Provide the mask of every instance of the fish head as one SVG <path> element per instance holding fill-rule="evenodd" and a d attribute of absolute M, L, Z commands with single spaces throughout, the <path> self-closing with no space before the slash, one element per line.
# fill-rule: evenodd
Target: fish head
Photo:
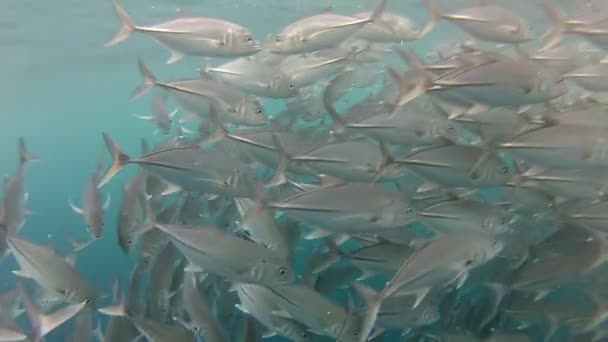
<path fill-rule="evenodd" d="M 273 76 L 269 86 L 273 91 L 275 93 L 285 98 L 290 98 L 295 97 L 299 95 L 299 91 L 295 82 L 289 76 L 284 73 L 279 71 Z"/>
<path fill-rule="evenodd" d="M 509 231 L 511 224 L 515 222 L 514 216 L 508 213 L 498 213 L 489 217 L 484 221 L 483 226 L 484 230 L 489 233 L 496 234 L 503 234 Z"/>
<path fill-rule="evenodd" d="M 231 43 L 230 49 L 236 53 L 244 56 L 251 55 L 261 51 L 262 49 L 258 41 L 255 39 L 253 34 L 247 29 L 242 28 L 232 30 L 228 33 L 231 37 L 226 40 Z"/>
<path fill-rule="evenodd" d="M 127 254 L 132 250 L 135 244 L 135 239 L 131 232 L 134 231 L 137 225 L 136 223 L 129 220 L 125 222 L 122 216 L 119 220 L 118 229 L 118 241 L 119 245 L 124 253 Z"/>
<path fill-rule="evenodd" d="M 251 268 L 249 276 L 257 283 L 261 284 L 276 285 L 281 285 L 293 283 L 295 279 L 295 275 L 292 268 L 285 262 L 277 260 L 272 261 L 261 259 Z"/>
<path fill-rule="evenodd" d="M 477 169 L 473 170 L 472 174 L 472 178 L 478 180 L 484 180 L 489 183 L 496 184 L 506 184 L 514 178 L 512 171 L 497 157 L 492 157 L 480 165 Z"/>
<path fill-rule="evenodd" d="M 399 198 L 397 198 L 393 200 L 392 199 L 391 203 L 383 207 L 382 211 L 379 217 L 375 217 L 376 221 L 371 223 L 379 224 L 386 227 L 392 227 L 401 226 L 406 224 L 410 222 L 414 219 L 414 210 L 406 201 Z"/>
<path fill-rule="evenodd" d="M 389 24 L 394 35 L 404 41 L 409 41 L 417 39 L 420 37 L 421 32 L 415 23 L 410 20 L 406 18 L 400 17 L 396 17 L 395 19 L 387 22 Z"/>
<path fill-rule="evenodd" d="M 435 305 L 430 304 L 426 304 L 421 312 L 417 316 L 414 322 L 416 326 L 424 326 L 432 324 L 440 320 L 440 313 L 438 309 Z"/>
<path fill-rule="evenodd" d="M 280 54 L 289 54 L 301 52 L 297 49 L 306 41 L 302 34 L 278 34 L 270 37 L 268 42 L 267 42 L 265 47 L 269 50 L 275 53 Z"/>
<path fill-rule="evenodd" d="M 257 126 L 263 125 L 267 123 L 264 108 L 260 102 L 253 98 L 245 99 L 243 104 L 240 108 L 240 115 L 243 120 L 242 123 L 246 125 Z"/>
<path fill-rule="evenodd" d="M 475 259 L 475 264 L 480 264 L 495 257 L 503 250 L 504 246 L 503 242 L 494 237 L 495 238 L 488 239 L 477 246 L 477 251 Z"/>
<path fill-rule="evenodd" d="M 536 85 L 533 91 L 537 92 L 537 95 L 542 97 L 551 99 L 559 97 L 567 93 L 568 89 L 566 84 L 562 76 L 556 71 L 547 68 L 543 68 L 542 70 L 537 73 L 535 83 Z"/>

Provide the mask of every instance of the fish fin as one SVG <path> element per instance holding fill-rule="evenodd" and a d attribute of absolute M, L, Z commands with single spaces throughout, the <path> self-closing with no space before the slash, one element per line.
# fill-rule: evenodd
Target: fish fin
<path fill-rule="evenodd" d="M 441 14 L 437 8 L 432 4 L 430 0 L 423 0 L 423 5 L 429 13 L 429 19 L 425 25 L 420 32 L 419 39 L 425 36 L 433 30 L 441 19 Z"/>
<path fill-rule="evenodd" d="M 184 268 L 184 272 L 191 273 L 200 273 L 204 271 L 202 268 L 196 265 L 189 260 L 188 261 L 188 265 Z"/>
<path fill-rule="evenodd" d="M 567 33 L 567 19 L 563 12 L 559 9 L 553 1 L 549 0 L 543 0 L 539 3 L 544 10 L 549 18 L 551 25 L 548 31 L 543 35 L 548 37 L 547 41 L 537 52 L 543 52 L 551 49 L 559 45 L 561 42 L 565 33 Z"/>
<path fill-rule="evenodd" d="M 166 186 L 162 193 L 161 192 L 161 196 L 166 196 L 181 192 L 182 190 L 182 188 L 178 185 L 166 181 L 162 181 L 164 182 Z"/>
<path fill-rule="evenodd" d="M 278 151 L 280 155 L 280 160 L 274 175 L 270 182 L 267 184 L 270 186 L 276 186 L 287 183 L 287 168 L 290 160 L 290 156 L 286 150 L 279 137 L 276 133 L 272 133 L 272 137 L 273 143 L 275 147 Z"/>
<path fill-rule="evenodd" d="M 170 58 L 167 60 L 166 64 L 173 64 L 178 62 L 184 58 L 185 56 L 186 55 L 182 52 L 180 52 L 172 49 L 170 50 L 171 54 Z"/>
<path fill-rule="evenodd" d="M 381 20 L 382 16 L 384 13 L 386 9 L 388 2 L 388 0 L 380 0 L 379 4 L 377 5 L 371 14 L 369 18 L 369 22 L 375 22 Z"/>
<path fill-rule="evenodd" d="M 456 289 L 460 289 L 465 283 L 468 278 L 469 273 L 467 272 L 463 272 L 457 279 L 456 285 Z"/>
<path fill-rule="evenodd" d="M 84 306 L 88 304 L 88 301 L 77 304 L 69 305 L 57 310 L 50 314 L 43 314 L 35 304 L 30 295 L 23 284 L 19 282 L 20 293 L 26 308 L 26 311 L 30 320 L 34 331 L 35 341 L 37 341 L 41 339 L 56 328 L 64 323 L 73 317 L 84 308 Z"/>
<path fill-rule="evenodd" d="M 428 180 L 425 180 L 422 185 L 418 188 L 416 192 L 419 193 L 427 192 L 432 191 L 439 189 L 440 189 L 440 186 L 437 184 Z"/>
<path fill-rule="evenodd" d="M 333 234 L 329 231 L 321 228 L 317 228 L 308 234 L 303 238 L 306 240 L 313 240 L 325 238 L 332 235 Z"/>
<path fill-rule="evenodd" d="M 534 302 L 538 301 L 546 297 L 551 291 L 550 289 L 546 289 L 538 291 L 533 299 Z"/>
<path fill-rule="evenodd" d="M 250 312 L 242 305 L 238 303 L 234 305 L 236 306 L 235 307 L 240 311 L 246 314 L 250 315 Z"/>
<path fill-rule="evenodd" d="M 72 201 L 73 200 L 68 200 L 69 204 L 72 210 L 79 215 L 84 216 L 85 214 L 83 210 L 75 205 Z"/>
<path fill-rule="evenodd" d="M 360 331 L 359 342 L 366 342 L 374 329 L 381 305 L 385 298 L 383 292 L 378 293 L 374 290 L 360 283 L 355 283 L 353 286 L 359 297 L 363 300 L 366 305 L 365 312 L 363 316 Z"/>
<path fill-rule="evenodd" d="M 111 196 L 109 192 L 107 195 L 107 196 L 106 200 L 103 206 L 104 211 L 105 210 L 108 210 L 110 206 L 111 202 Z"/>
<path fill-rule="evenodd" d="M 265 338 L 269 338 L 274 337 L 279 335 L 274 331 L 273 330 L 269 330 L 261 335 L 263 336 L 261 337 Z"/>
<path fill-rule="evenodd" d="M 120 20 L 122 24 L 121 28 L 118 32 L 109 42 L 104 45 L 107 47 L 112 46 L 120 43 L 128 39 L 131 34 L 135 31 L 136 27 L 134 23 L 130 17 L 124 9 L 115 1 L 113 3 L 113 10 Z"/>
<path fill-rule="evenodd" d="M 448 19 L 465 21 L 472 22 L 482 22 L 486 23 L 490 22 L 486 19 L 478 18 L 468 15 L 452 14 L 445 14 L 447 15 L 442 15 L 443 18 L 447 18 Z M 506 25 L 501 25 L 504 26 L 508 26 Z"/>
<path fill-rule="evenodd" d="M 273 310 L 271 313 L 276 316 L 285 318 L 289 319 L 293 319 L 293 317 L 286 311 L 282 309 L 278 310 Z"/>
<path fill-rule="evenodd" d="M 130 157 L 122 151 L 121 147 L 110 137 L 110 135 L 104 132 L 102 135 L 105 142 L 107 148 L 111 153 L 113 158 L 113 162 L 109 169 L 106 172 L 106 173 L 97 186 L 99 189 L 105 185 L 115 176 L 116 176 L 129 161 Z"/>
<path fill-rule="evenodd" d="M 19 159 L 20 165 L 24 165 L 28 163 L 29 162 L 36 162 L 40 160 L 39 158 L 33 155 L 29 154 L 25 140 L 22 136 L 19 139 Z"/>
<path fill-rule="evenodd" d="M 33 279 L 32 276 L 25 271 L 23 270 L 15 270 L 11 272 L 20 278 L 29 279 Z"/>
<path fill-rule="evenodd" d="M 135 114 L 133 116 L 136 118 L 148 121 L 152 121 L 156 119 L 152 116 L 147 116 Z"/>
<path fill-rule="evenodd" d="M 323 102 L 323 106 L 327 113 L 330 117 L 333 122 L 333 127 L 332 134 L 337 134 L 339 135 L 343 133 L 347 123 L 339 114 L 335 108 L 331 98 L 331 94 L 333 89 L 337 85 L 334 81 L 338 76 L 329 82 L 324 91 L 322 98 Z"/>
<path fill-rule="evenodd" d="M 396 107 L 402 106 L 408 103 L 422 95 L 426 92 L 429 81 L 426 71 L 426 67 L 420 58 L 410 49 L 398 49 L 397 52 L 402 60 L 408 65 L 409 69 L 410 78 L 414 80 L 413 85 L 409 84 L 410 80 L 406 80 L 393 69 L 389 67 L 389 76 L 398 81 L 399 87 L 399 97 L 395 106 Z"/>
<path fill-rule="evenodd" d="M 140 57 L 138 60 L 138 67 L 141 75 L 143 79 L 142 85 L 135 89 L 131 95 L 131 99 L 137 98 L 149 92 L 158 83 L 155 77 L 144 63 Z"/>
<path fill-rule="evenodd" d="M 127 312 L 125 306 L 121 304 L 117 304 L 119 305 L 114 305 L 105 307 L 98 309 L 99 312 L 105 315 L 117 317 L 125 317 L 127 316 Z"/>
<path fill-rule="evenodd" d="M 216 108 L 215 105 L 209 104 L 209 111 L 208 115 L 210 120 L 214 127 L 213 131 L 209 137 L 203 137 L 205 127 L 206 128 L 204 119 L 201 121 L 201 125 L 199 127 L 199 135 L 201 139 L 207 142 L 216 142 L 221 140 L 225 138 L 229 134 L 227 129 L 222 121 L 221 121 Z"/>
<path fill-rule="evenodd" d="M 386 145 L 383 141 L 379 141 L 379 146 L 381 153 L 382 158 L 373 177 L 372 182 L 376 182 L 380 180 L 384 174 L 385 171 L 388 166 L 395 162 L 394 158 L 391 154 Z"/>
<path fill-rule="evenodd" d="M 412 309 L 414 309 L 418 307 L 426 297 L 430 290 L 430 288 L 423 288 L 418 291 L 415 294 L 416 297 L 414 305 L 413 304 Z"/>

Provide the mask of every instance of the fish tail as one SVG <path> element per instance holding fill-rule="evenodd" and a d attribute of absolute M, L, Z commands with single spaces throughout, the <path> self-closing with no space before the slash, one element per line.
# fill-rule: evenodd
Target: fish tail
<path fill-rule="evenodd" d="M 114 176 L 120 172 L 125 165 L 129 162 L 130 158 L 128 155 L 123 152 L 121 148 L 108 134 L 104 132 L 103 137 L 107 148 L 111 154 L 113 159 L 113 163 L 112 164 L 98 184 L 98 188 L 102 187 L 110 181 Z"/>
<path fill-rule="evenodd" d="M 383 291 L 379 293 L 372 289 L 360 283 L 356 283 L 353 285 L 359 297 L 363 300 L 366 305 L 360 328 L 359 342 L 363 342 L 367 341 L 373 330 L 380 310 L 381 305 L 384 300 Z"/>
<path fill-rule="evenodd" d="M 388 2 L 388 0 L 381 0 L 372 13 L 369 19 L 370 22 L 378 21 L 382 16 L 387 6 Z"/>
<path fill-rule="evenodd" d="M 149 69 L 144 63 L 141 57 L 138 61 L 138 65 L 141 76 L 142 74 L 143 81 L 142 85 L 137 88 L 132 94 L 131 99 L 134 99 L 147 93 L 158 83 L 155 77 Z"/>
<path fill-rule="evenodd" d="M 20 165 L 24 165 L 28 163 L 29 162 L 36 162 L 40 160 L 37 156 L 31 155 L 28 151 L 27 146 L 23 137 L 19 137 L 19 159 Z"/>
<path fill-rule="evenodd" d="M 423 0 L 423 4 L 429 13 L 430 16 L 428 21 L 423 28 L 419 35 L 419 39 L 425 36 L 433 30 L 441 19 L 441 14 L 437 8 L 432 4 L 430 0 Z"/>
<path fill-rule="evenodd" d="M 565 33 L 567 32 L 568 24 L 567 19 L 561 10 L 553 3 L 551 1 L 543 0 L 540 4 L 543 8 L 549 18 L 551 25 L 549 29 L 545 34 L 548 38 L 547 42 L 544 45 L 538 52 L 542 52 L 553 48 L 559 45 L 561 42 Z"/>
<path fill-rule="evenodd" d="M 280 155 L 280 159 L 279 164 L 272 179 L 268 184 L 268 185 L 272 186 L 279 185 L 287 183 L 287 169 L 289 161 L 291 158 L 287 152 L 279 137 L 276 133 L 273 133 L 272 136 L 273 143 L 275 147 L 278 151 Z"/>
<path fill-rule="evenodd" d="M 130 35 L 135 31 L 136 27 L 134 23 L 130 17 L 124 9 L 114 0 L 113 5 L 114 11 L 121 21 L 122 22 L 122 26 L 118 32 L 109 42 L 104 45 L 107 47 L 112 46 L 120 43 L 129 38 Z"/>
<path fill-rule="evenodd" d="M 324 108 L 332 120 L 333 122 L 333 134 L 339 134 L 343 133 L 347 125 L 347 123 L 339 114 L 334 107 L 333 99 L 331 95 L 334 91 L 332 90 L 337 86 L 336 82 L 332 82 L 336 79 L 334 79 L 327 85 L 323 94 L 323 104 Z"/>
<path fill-rule="evenodd" d="M 393 69 L 389 67 L 388 71 L 391 78 L 395 79 L 399 85 L 399 96 L 394 108 L 402 106 L 412 101 L 425 93 L 430 82 L 429 78 L 426 72 L 426 67 L 422 61 L 414 52 L 409 49 L 399 49 L 397 52 L 403 61 L 408 65 L 409 71 L 408 73 L 409 79 L 406 79 L 400 75 Z"/>

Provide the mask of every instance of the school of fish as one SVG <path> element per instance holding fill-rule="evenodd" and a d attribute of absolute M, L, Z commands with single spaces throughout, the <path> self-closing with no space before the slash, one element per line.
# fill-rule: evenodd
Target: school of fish
<path fill-rule="evenodd" d="M 18 167 L 5 181 L 0 210 L 0 258 L 14 259 L 19 268 L 1 278 L 16 285 L 0 295 L 0 341 L 59 341 L 250 342 L 268 339 L 299 341 L 608 341 L 608 98 L 601 97 L 608 89 L 608 14 L 589 1 L 573 1 L 581 11 L 568 10 L 554 0 L 529 1 L 545 18 L 532 23 L 519 11 L 502 6 L 500 1 L 472 1 L 470 6 L 447 10 L 431 0 L 421 0 L 414 4 L 428 13 L 428 21 L 418 26 L 403 13 L 391 12 L 391 0 L 378 0 L 362 13 L 339 13 L 331 8 L 291 23 L 262 41 L 247 28 L 227 20 L 187 15 L 146 27 L 136 23 L 119 0 L 110 5 L 122 26 L 106 46 L 125 43 L 132 34 L 152 37 L 169 51 L 167 64 L 205 58 L 206 66 L 187 79 L 160 79 L 142 56 L 137 62 L 142 81 L 131 96 L 151 102 L 151 114 L 136 117 L 153 123 L 157 134 L 153 145 L 141 138 L 141 151 L 126 151 L 111 132 L 99 132 L 100 145 L 107 147 L 111 160 L 99 160 L 79 199 L 65 195 L 66 207 L 82 217 L 85 240 L 64 236 L 74 248 L 67 256 L 50 246 L 30 241 L 19 233 L 33 209 L 28 207 L 27 172 L 39 158 L 30 153 L 23 137 L 18 142 Z M 76 267 L 77 253 L 93 247 L 115 229 L 119 248 L 126 255 L 138 256 L 129 279 L 115 279 L 113 294 L 105 293 Z M 434 42 L 428 52 L 407 47 L 411 42 L 429 40 L 438 24 L 461 32 L 467 41 Z M 125 169 L 138 169 L 113 199 L 105 187 Z M 54 338 L 53 332 L 65 323 L 69 328 L 66 338 Z"/>

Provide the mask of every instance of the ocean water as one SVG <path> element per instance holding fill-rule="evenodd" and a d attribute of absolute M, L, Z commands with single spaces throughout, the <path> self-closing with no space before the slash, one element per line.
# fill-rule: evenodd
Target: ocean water
<path fill-rule="evenodd" d="M 117 46 L 109 48 L 103 46 L 115 33 L 120 25 L 112 10 L 110 0 L 77 1 L 73 0 L 40 1 L 30 0 L 4 0 L 0 17 L 0 42 L 3 54 L 0 58 L 0 106 L 2 114 L 0 141 L 0 172 L 11 175 L 17 166 L 17 139 L 24 136 L 31 154 L 38 156 L 42 160 L 27 167 L 28 208 L 32 211 L 20 235 L 28 240 L 53 246 L 60 254 L 69 252 L 68 235 L 82 241 L 90 238 L 81 217 L 75 214 L 67 203 L 71 199 L 80 205 L 83 188 L 96 166 L 97 160 L 103 155 L 106 167 L 110 160 L 100 134 L 107 131 L 126 151 L 135 155 L 139 154 L 139 137 L 145 137 L 151 142 L 161 142 L 165 137 L 155 133 L 151 123 L 136 119 L 133 114 L 150 114 L 150 96 L 134 101 L 129 98 L 141 81 L 136 62 L 140 56 L 160 79 L 176 79 L 195 76 L 198 68 L 219 65 L 223 60 L 192 57 L 187 57 L 179 64 L 167 65 L 168 51 L 149 37 L 135 33 L 129 40 Z M 122 0 L 122 4 L 138 24 L 151 24 L 172 18 L 182 12 L 234 21 L 250 29 L 260 40 L 299 18 L 317 13 L 331 5 L 338 13 L 353 13 L 372 8 L 376 2 L 361 0 Z M 116 218 L 122 187 L 134 174 L 137 168 L 129 167 L 102 190 L 112 200 L 106 216 L 106 225 L 103 238 L 77 255 L 76 267 L 95 288 L 110 296 L 115 279 L 127 284 L 138 254 L 124 255 L 116 243 Z M 439 46 L 467 37 L 451 25 L 443 23 L 422 40 L 404 43 L 423 56 Z M 421 28 L 429 17 L 419 0 L 389 0 L 389 10 L 409 18 Z M 515 0 L 504 5 L 522 10 L 542 33 L 546 20 L 540 11 L 526 0 Z M 19 268 L 10 255 L 0 263 L 0 292 L 13 288 L 16 278 L 11 271 Z M 47 342 L 64 341 L 73 324 L 68 323 L 47 336 Z M 266 111 L 273 114 L 283 109 L 282 101 L 263 100 Z M 436 1 L 447 9 L 467 5 L 468 0 Z M 355 104 L 359 99 L 355 91 L 348 100 Z M 573 6 L 572 2 L 564 0 L 563 6 Z M 301 256 L 310 252 L 302 247 Z M 273 338 L 267 341 L 281 341 L 285 339 Z M 397 336 L 383 340 L 400 340 Z M 108 319 L 95 315 L 103 322 Z M 111 303 L 107 297 L 103 303 Z"/>

